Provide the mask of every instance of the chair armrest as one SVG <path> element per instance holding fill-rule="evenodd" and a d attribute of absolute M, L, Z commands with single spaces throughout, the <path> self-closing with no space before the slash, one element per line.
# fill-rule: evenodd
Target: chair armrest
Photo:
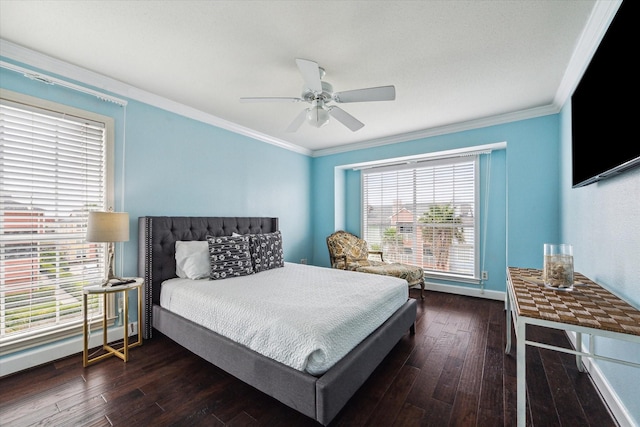
<path fill-rule="evenodd" d="M 378 255 L 380 256 L 380 260 L 383 262 L 384 262 L 383 255 L 383 251 L 374 250 L 370 250 L 369 252 L 368 250 L 369 255 L 373 254 Z"/>
<path fill-rule="evenodd" d="M 351 270 L 355 266 L 359 266 L 362 262 L 365 265 L 369 265 L 369 260 L 366 258 L 352 258 L 347 255 L 341 255 L 335 257 L 334 264 L 331 266 L 334 268 L 339 268 L 334 266 L 338 264 L 339 261 L 343 261 L 344 266 L 343 269 L 346 270 Z"/>

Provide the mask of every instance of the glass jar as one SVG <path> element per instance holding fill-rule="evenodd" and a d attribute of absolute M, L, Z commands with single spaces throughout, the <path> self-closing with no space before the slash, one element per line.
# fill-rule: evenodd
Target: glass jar
<path fill-rule="evenodd" d="M 549 288 L 560 290 L 572 290 L 574 281 L 573 254 L 573 249 L 571 244 L 550 244 L 544 243 L 543 283 Z"/>

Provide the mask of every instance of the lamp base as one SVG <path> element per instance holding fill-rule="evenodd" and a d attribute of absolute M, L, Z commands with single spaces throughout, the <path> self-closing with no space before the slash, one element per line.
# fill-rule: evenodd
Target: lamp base
<path fill-rule="evenodd" d="M 127 279 L 115 276 L 114 277 L 108 278 L 100 285 L 103 287 L 108 287 L 115 283 L 121 282 Z"/>
<path fill-rule="evenodd" d="M 122 278 L 115 275 L 114 272 L 114 264 L 115 244 L 112 242 L 108 242 L 108 274 L 106 280 L 102 284 L 103 288 L 109 286 L 113 282 L 119 282 L 123 280 Z"/>

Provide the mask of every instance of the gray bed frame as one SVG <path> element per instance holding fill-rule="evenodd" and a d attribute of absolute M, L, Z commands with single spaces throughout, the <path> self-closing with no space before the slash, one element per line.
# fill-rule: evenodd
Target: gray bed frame
<path fill-rule="evenodd" d="M 151 339 L 154 329 L 218 367 L 250 385 L 324 425 L 329 424 L 405 333 L 415 334 L 416 301 L 411 298 L 381 326 L 323 375 L 315 376 L 294 369 L 266 357 L 160 307 L 160 286 L 163 281 L 175 277 L 175 241 L 206 240 L 207 235 L 219 236 L 223 235 L 267 233 L 278 230 L 278 218 L 260 217 L 187 217 L 148 216 L 139 218 L 139 247 L 138 266 L 139 276 L 145 278 L 144 295 L 143 338 Z"/>

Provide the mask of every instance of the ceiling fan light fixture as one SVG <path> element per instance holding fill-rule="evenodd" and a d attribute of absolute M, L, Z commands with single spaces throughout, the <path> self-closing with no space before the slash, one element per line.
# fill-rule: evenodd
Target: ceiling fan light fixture
<path fill-rule="evenodd" d="M 329 112 L 324 109 L 322 105 L 315 105 L 309 109 L 307 115 L 307 121 L 313 126 L 319 128 L 327 124 L 329 120 Z"/>

